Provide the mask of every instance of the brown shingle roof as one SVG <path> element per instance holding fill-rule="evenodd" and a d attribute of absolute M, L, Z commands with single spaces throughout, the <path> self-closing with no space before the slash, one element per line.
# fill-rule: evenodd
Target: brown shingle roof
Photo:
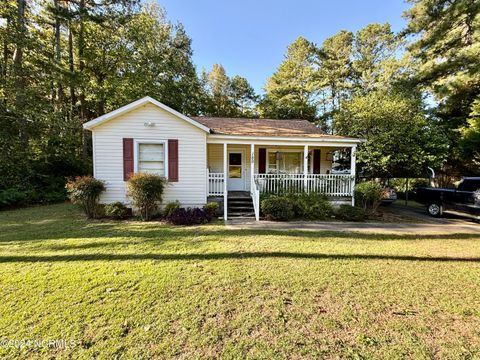
<path fill-rule="evenodd" d="M 290 120 L 268 119 L 227 118 L 215 117 L 193 117 L 191 118 L 210 128 L 214 134 L 245 136 L 278 137 L 299 137 L 322 138 L 342 138 L 344 137 L 325 134 L 325 132 L 307 120 Z"/>

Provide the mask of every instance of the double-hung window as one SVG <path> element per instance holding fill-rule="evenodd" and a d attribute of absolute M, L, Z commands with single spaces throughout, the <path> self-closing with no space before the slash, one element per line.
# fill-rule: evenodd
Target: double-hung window
<path fill-rule="evenodd" d="M 137 161 L 136 168 L 136 172 L 144 172 L 157 174 L 164 177 L 167 177 L 167 168 L 166 159 L 167 159 L 166 152 L 167 154 L 166 142 L 160 141 L 156 142 L 150 141 L 137 141 L 136 156 Z"/>

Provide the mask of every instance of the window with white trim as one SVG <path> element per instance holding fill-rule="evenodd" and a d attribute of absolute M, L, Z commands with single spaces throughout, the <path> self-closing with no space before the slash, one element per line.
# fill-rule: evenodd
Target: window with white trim
<path fill-rule="evenodd" d="M 157 174 L 161 176 L 166 176 L 165 166 L 166 168 L 165 153 L 165 143 L 138 143 L 138 159 L 137 172 L 145 172 Z"/>

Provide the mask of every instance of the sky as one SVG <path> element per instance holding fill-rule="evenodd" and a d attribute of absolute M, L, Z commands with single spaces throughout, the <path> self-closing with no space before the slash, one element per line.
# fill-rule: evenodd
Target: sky
<path fill-rule="evenodd" d="M 287 46 L 300 36 L 302 36 L 319 45 L 327 38 L 342 30 L 357 31 L 372 22 L 384 23 L 389 22 L 395 32 L 400 31 L 406 25 L 401 13 L 410 7 L 402 0 L 288 0 L 158 0 L 159 4 L 166 10 L 168 18 L 173 22 L 183 23 L 187 33 L 192 38 L 193 60 L 199 72 L 203 68 L 209 70 L 215 62 L 223 65 L 228 76 L 240 75 L 248 79 L 257 92 L 261 93 L 267 78 L 271 76 L 283 59 Z"/>

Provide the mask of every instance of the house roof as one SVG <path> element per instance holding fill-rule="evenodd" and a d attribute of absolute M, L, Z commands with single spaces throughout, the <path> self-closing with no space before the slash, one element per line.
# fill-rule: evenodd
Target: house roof
<path fill-rule="evenodd" d="M 197 127 L 207 132 L 210 132 L 210 129 L 202 124 L 173 109 L 162 103 L 148 96 L 140 99 L 133 102 L 113 111 L 96 118 L 83 124 L 83 128 L 91 130 L 95 127 L 108 121 L 116 117 L 140 107 L 147 104 L 152 104 L 164 110 Z"/>
<path fill-rule="evenodd" d="M 307 120 L 292 119 L 288 120 L 270 119 L 227 118 L 217 117 L 191 117 L 195 120 L 209 128 L 213 134 L 241 136 L 274 137 L 283 137 L 300 138 L 304 137 L 313 138 L 352 139 L 350 138 L 327 134 L 322 130 Z"/>
<path fill-rule="evenodd" d="M 285 138 L 298 139 L 305 138 L 357 142 L 362 140 L 348 137 L 327 134 L 322 130 L 307 120 L 292 119 L 290 120 L 268 119 L 231 118 L 223 117 L 189 117 L 148 96 L 140 99 L 94 119 L 83 124 L 83 128 L 91 130 L 100 125 L 107 122 L 116 117 L 136 109 L 147 104 L 152 104 L 174 115 L 198 128 L 208 133 L 221 135 L 232 136 L 274 138 Z"/>

